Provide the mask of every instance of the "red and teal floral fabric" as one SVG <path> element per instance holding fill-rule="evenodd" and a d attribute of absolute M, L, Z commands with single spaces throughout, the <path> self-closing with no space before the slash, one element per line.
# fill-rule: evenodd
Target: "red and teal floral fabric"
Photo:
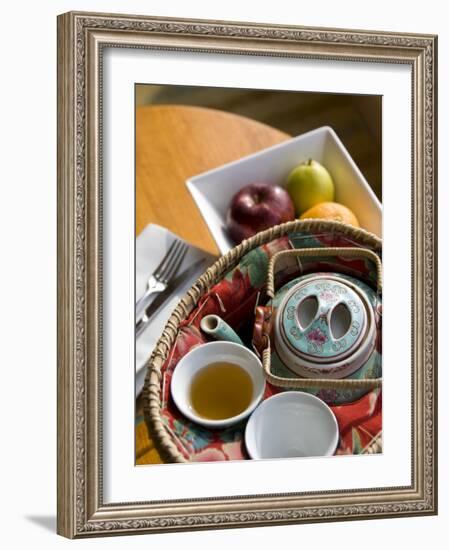
<path fill-rule="evenodd" d="M 226 274 L 223 279 L 201 298 L 197 306 L 183 323 L 162 370 L 162 416 L 168 432 L 185 458 L 191 461 L 215 461 L 248 459 L 243 438 L 246 421 L 224 430 L 209 430 L 190 422 L 178 411 L 170 396 L 170 383 L 172 374 L 179 360 L 191 349 L 208 341 L 205 334 L 199 328 L 201 319 L 208 314 L 218 314 L 239 334 L 246 345 L 251 348 L 251 341 L 255 306 L 266 302 L 265 288 L 269 258 L 276 252 L 292 248 L 314 247 L 361 246 L 342 234 L 325 232 L 318 234 L 298 232 L 278 239 L 254 249 L 241 258 L 240 263 Z M 355 402 L 332 407 L 339 425 L 340 439 L 337 454 L 360 454 L 375 440 L 381 442 L 382 419 L 381 390 L 374 390 Z M 374 286 L 376 281 L 375 266 L 367 260 L 335 258 L 302 258 L 300 265 L 295 259 L 283 262 L 276 276 L 276 285 L 281 285 L 295 276 L 316 271 L 333 270 L 355 276 Z M 282 390 L 267 383 L 264 399 Z"/>

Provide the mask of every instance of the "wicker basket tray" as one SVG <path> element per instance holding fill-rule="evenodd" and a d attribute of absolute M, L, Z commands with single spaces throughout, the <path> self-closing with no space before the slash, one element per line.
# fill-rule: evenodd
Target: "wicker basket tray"
<path fill-rule="evenodd" d="M 168 427 L 162 415 L 163 369 L 177 338 L 181 326 L 194 312 L 201 300 L 213 286 L 220 282 L 227 273 L 234 268 L 247 253 L 254 249 L 283 237 L 298 233 L 309 233 L 313 236 L 323 233 L 346 238 L 349 246 L 354 245 L 368 248 L 380 256 L 382 243 L 380 239 L 371 233 L 337 222 L 317 220 L 306 220 L 290 222 L 268 229 L 243 242 L 218 259 L 195 283 L 180 302 L 171 315 L 159 340 L 147 364 L 147 372 L 143 391 L 144 417 L 149 434 L 164 462 L 189 462 L 188 458 L 180 450 L 175 434 Z M 368 453 L 377 452 L 382 448 L 380 438 L 378 434 L 372 444 L 366 446 L 363 451 Z"/>

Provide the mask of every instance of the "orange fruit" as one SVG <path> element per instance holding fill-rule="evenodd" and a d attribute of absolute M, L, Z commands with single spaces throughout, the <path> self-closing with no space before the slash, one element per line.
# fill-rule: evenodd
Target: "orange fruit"
<path fill-rule="evenodd" d="M 334 202 L 321 202 L 312 207 L 302 214 L 299 219 L 313 218 L 317 218 L 329 220 L 339 221 L 356 227 L 360 227 L 358 220 L 352 211 L 344 205 Z"/>

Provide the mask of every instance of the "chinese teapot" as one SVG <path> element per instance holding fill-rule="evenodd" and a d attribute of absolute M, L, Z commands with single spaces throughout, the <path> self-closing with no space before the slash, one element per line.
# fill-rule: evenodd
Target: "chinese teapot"
<path fill-rule="evenodd" d="M 382 267 L 379 257 L 369 249 L 344 247 L 288 250 L 277 253 L 271 258 L 268 271 L 267 294 L 271 298 L 267 304 L 256 308 L 253 342 L 255 348 L 262 357 L 267 380 L 273 385 L 288 388 L 295 388 L 315 394 L 330 404 L 340 404 L 354 401 L 381 384 L 382 359 L 381 354 L 381 303 Z M 333 256 L 354 258 L 362 257 L 375 263 L 377 275 L 377 291 L 356 277 L 336 272 L 320 272 L 299 276 L 286 284 L 276 292 L 274 288 L 274 265 L 283 256 Z"/>

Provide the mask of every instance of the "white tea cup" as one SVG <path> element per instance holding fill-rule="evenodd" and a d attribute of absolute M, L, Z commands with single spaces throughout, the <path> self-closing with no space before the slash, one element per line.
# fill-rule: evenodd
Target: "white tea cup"
<path fill-rule="evenodd" d="M 339 430 L 335 415 L 326 403 L 311 394 L 297 391 L 287 391 L 272 396 L 259 405 L 248 421 L 245 432 L 245 441 L 248 454 L 254 459 L 324 456 L 334 455 L 339 439 Z"/>

